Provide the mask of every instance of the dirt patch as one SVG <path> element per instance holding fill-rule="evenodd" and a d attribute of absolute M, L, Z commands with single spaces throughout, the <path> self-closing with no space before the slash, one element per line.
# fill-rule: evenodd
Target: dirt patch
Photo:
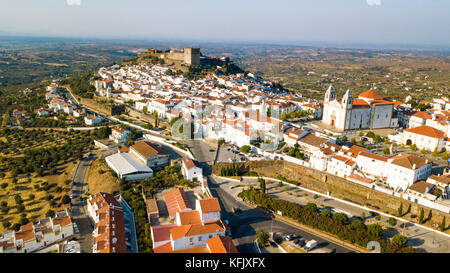
<path fill-rule="evenodd" d="M 117 178 L 113 176 L 110 170 L 103 164 L 102 159 L 95 159 L 92 163 L 89 169 L 88 174 L 88 178 L 87 180 L 88 184 L 89 192 L 93 194 L 100 192 L 112 193 L 120 191 L 119 184 Z"/>

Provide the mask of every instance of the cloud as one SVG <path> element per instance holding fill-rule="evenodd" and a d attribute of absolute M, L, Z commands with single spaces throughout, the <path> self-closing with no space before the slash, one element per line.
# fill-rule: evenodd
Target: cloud
<path fill-rule="evenodd" d="M 67 0 L 67 4 L 70 6 L 80 6 L 81 4 L 81 0 Z"/>
<path fill-rule="evenodd" d="M 366 0 L 368 5 L 371 6 L 381 6 L 381 0 Z"/>

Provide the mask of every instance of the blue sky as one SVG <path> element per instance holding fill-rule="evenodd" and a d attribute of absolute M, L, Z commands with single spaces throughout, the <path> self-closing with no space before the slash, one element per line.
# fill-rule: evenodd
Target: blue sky
<path fill-rule="evenodd" d="M 319 41 L 342 43 L 410 44 L 450 45 L 450 0 L 253 0 L 229 0 L 225 1 L 209 0 L 41 0 L 0 0 L 0 32 L 40 36 L 113 38 L 166 39 L 178 39 L 198 41 L 290 42 Z M 68 5 L 69 1 L 76 5 Z"/>

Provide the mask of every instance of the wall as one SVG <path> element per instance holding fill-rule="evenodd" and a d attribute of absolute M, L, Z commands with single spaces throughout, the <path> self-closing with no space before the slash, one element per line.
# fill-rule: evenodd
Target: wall
<path fill-rule="evenodd" d="M 449 208 L 448 208 L 437 203 L 425 200 L 421 201 L 417 204 L 413 202 L 408 201 L 406 195 L 396 194 L 389 190 L 380 187 L 376 187 L 377 191 L 367 186 L 363 186 L 333 175 L 325 173 L 309 168 L 278 160 L 264 160 L 260 161 L 253 161 L 240 164 L 241 171 L 254 171 L 264 176 L 276 178 L 279 174 L 290 180 L 297 181 L 297 185 L 325 194 L 330 192 L 331 196 L 348 201 L 387 213 L 395 215 L 400 204 L 403 203 L 405 213 L 409 205 L 411 205 L 410 214 L 419 215 L 420 208 L 424 208 L 426 218 L 432 206 L 432 218 L 425 224 L 429 226 L 433 223 L 440 224 L 445 215 L 448 219 Z M 229 163 L 220 162 L 213 167 L 213 173 L 219 176 L 221 167 L 232 165 Z"/>

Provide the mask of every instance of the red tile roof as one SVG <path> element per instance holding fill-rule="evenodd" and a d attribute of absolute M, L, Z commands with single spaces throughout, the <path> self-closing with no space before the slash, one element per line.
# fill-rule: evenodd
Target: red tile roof
<path fill-rule="evenodd" d="M 214 198 L 200 199 L 199 202 L 202 213 L 216 212 L 220 212 L 221 210 L 219 202 L 217 198 L 213 197 Z"/>
<path fill-rule="evenodd" d="M 404 131 L 416 134 L 418 134 L 434 138 L 442 139 L 445 138 L 445 133 L 442 131 L 441 131 L 429 126 L 423 125 L 423 126 L 407 129 Z"/>
<path fill-rule="evenodd" d="M 185 191 L 182 189 L 178 188 L 164 194 L 164 198 L 169 214 L 171 217 L 176 215 L 176 212 L 180 212 L 186 209 L 192 209 L 192 208 L 187 197 Z"/>
<path fill-rule="evenodd" d="M 231 238 L 230 237 L 222 236 L 216 236 L 212 238 L 207 240 L 206 242 L 209 249 L 210 253 L 239 253 L 237 249 L 233 243 Z"/>
<path fill-rule="evenodd" d="M 359 95 L 359 97 L 371 99 L 376 99 L 376 100 L 380 99 L 384 99 L 384 97 L 380 95 L 373 90 L 369 90 L 365 92 L 363 92 L 363 93 Z"/>

